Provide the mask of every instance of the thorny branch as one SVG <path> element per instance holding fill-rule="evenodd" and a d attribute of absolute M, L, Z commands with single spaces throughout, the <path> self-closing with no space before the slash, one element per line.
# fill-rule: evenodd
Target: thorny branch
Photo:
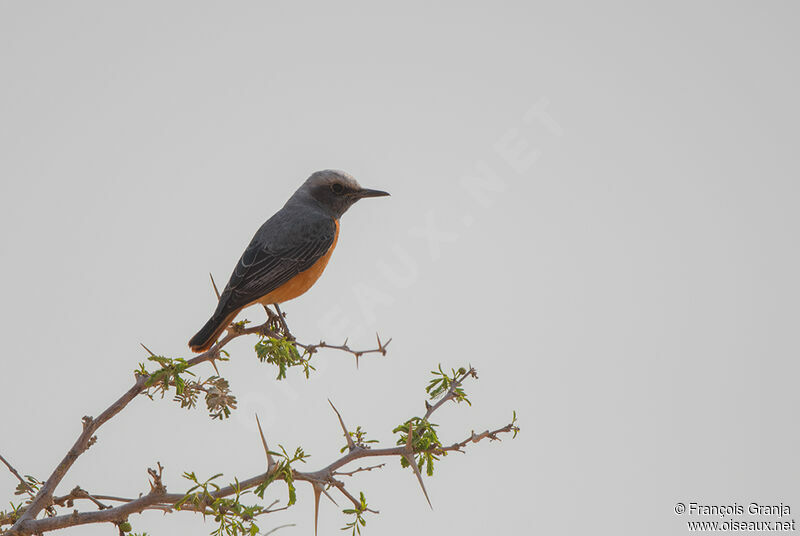
<path fill-rule="evenodd" d="M 4 536 L 18 536 L 41 533 L 85 524 L 106 522 L 119 524 L 126 521 L 128 516 L 148 510 L 160 510 L 166 512 L 181 510 L 191 511 L 214 515 L 214 511 L 208 509 L 215 500 L 236 495 L 274 480 L 288 480 L 309 482 L 315 494 L 315 528 L 318 520 L 319 500 L 322 493 L 335 502 L 326 489 L 334 488 L 350 501 L 357 511 L 379 512 L 365 506 L 360 499 L 349 492 L 344 482 L 336 477 L 350 477 L 361 472 L 382 468 L 384 463 L 364 467 L 360 466 L 350 471 L 338 470 L 356 461 L 366 458 L 378 458 L 397 457 L 406 459 L 412 466 L 422 486 L 422 478 L 414 460 L 415 455 L 426 454 L 443 455 L 454 450 L 460 452 L 470 443 L 477 443 L 484 439 L 499 440 L 499 435 L 505 433 L 517 433 L 516 418 L 505 426 L 478 434 L 472 432 L 470 436 L 447 447 L 436 445 L 424 450 L 415 450 L 413 441 L 414 433 L 411 427 L 403 445 L 383 448 L 372 448 L 354 442 L 339 412 L 331 403 L 348 443 L 348 450 L 344 455 L 315 471 L 301 471 L 291 468 L 288 474 L 276 474 L 280 466 L 275 460 L 273 451 L 269 449 L 259 421 L 256 416 L 260 437 L 266 456 L 267 471 L 231 485 L 219 488 L 206 494 L 196 503 L 187 502 L 188 495 L 168 493 L 162 482 L 163 467 L 158 463 L 157 469 L 148 469 L 150 480 L 150 491 L 136 499 L 102 495 L 91 495 L 77 486 L 68 496 L 53 498 L 53 503 L 62 506 L 71 506 L 77 499 L 88 499 L 95 503 L 101 510 L 90 512 L 75 512 L 71 514 L 37 519 L 30 518 L 21 523 L 17 522 Z M 455 379 L 445 395 L 434 405 L 426 404 L 426 420 L 448 400 L 453 400 L 457 390 L 468 376 L 476 377 L 475 370 L 471 369 Z M 289 507 L 274 508 L 276 501 L 254 515 L 272 513 Z M 122 502 L 119 506 L 111 507 L 104 505 L 100 500 Z M 8 520 L 0 519 L 0 525 L 7 524 Z M 430 503 L 423 484 L 423 492 Z"/>
<path fill-rule="evenodd" d="M 414 417 L 393 431 L 402 433 L 395 447 L 371 448 L 360 426 L 353 433 L 348 430 L 340 413 L 331 403 L 347 442 L 342 456 L 317 471 L 300 471 L 290 465 L 307 457 L 299 447 L 293 457 L 280 447 L 281 452 L 270 451 L 257 417 L 258 428 L 266 457 L 267 471 L 222 488 L 211 482 L 217 475 L 202 483 L 192 473 L 183 473 L 197 484 L 185 494 L 168 493 L 162 479 L 163 468 L 159 462 L 155 469 L 148 469 L 149 491 L 135 498 L 90 493 L 78 486 L 64 496 L 54 496 L 55 490 L 78 458 L 97 441 L 96 431 L 104 424 L 119 413 L 139 394 L 149 394 L 151 388 L 161 389 L 162 394 L 172 386 L 178 395 L 189 386 L 179 374 L 207 361 L 217 370 L 216 361 L 223 360 L 224 346 L 240 336 L 257 334 L 268 348 L 264 352 L 273 358 L 288 346 L 295 352 L 287 361 L 274 361 L 281 369 L 280 378 L 287 366 L 302 364 L 308 374 L 310 358 L 321 349 L 333 349 L 352 354 L 357 362 L 361 356 L 372 353 L 385 354 L 391 339 L 384 342 L 377 336 L 377 349 L 353 350 L 348 344 L 334 345 L 321 341 L 315 344 L 299 343 L 290 332 L 280 307 L 275 303 L 276 313 L 265 307 L 269 319 L 261 325 L 247 327 L 247 320 L 231 324 L 225 334 L 211 349 L 188 360 L 172 360 L 158 356 L 142 345 L 154 361 L 161 364 L 162 370 L 148 372 L 143 367 L 136 373 L 134 384 L 118 399 L 95 418 L 88 416 L 82 418 L 82 431 L 73 445 L 45 482 L 26 475 L 27 480 L 1 455 L 0 460 L 19 482 L 16 493 L 30 496 L 28 504 L 16 507 L 9 513 L 0 512 L 0 526 L 12 525 L 2 536 L 40 535 L 53 530 L 93 523 L 114 523 L 122 534 L 132 531 L 127 517 L 151 509 L 166 513 L 182 510 L 215 516 L 222 524 L 214 534 L 253 534 L 259 530 L 252 522 L 255 517 L 288 509 L 295 501 L 293 481 L 302 481 L 311 484 L 315 499 L 315 532 L 319 515 L 319 502 L 322 494 L 336 504 L 328 490 L 337 489 L 354 507 L 342 511 L 357 517 L 344 528 L 358 534 L 365 523 L 363 513 L 378 511 L 368 507 L 363 492 L 358 498 L 349 492 L 342 478 L 350 478 L 359 473 L 380 469 L 385 463 L 362 466 L 342 471 L 351 463 L 365 458 L 396 457 L 412 469 L 429 504 L 430 500 L 420 472 L 420 462 L 432 475 L 433 461 L 450 452 L 462 452 L 467 445 L 484 439 L 497 440 L 505 433 L 517 434 L 516 416 L 505 426 L 470 436 L 449 446 L 442 445 L 429 418 L 448 401 L 469 401 L 461 387 L 468 377 L 478 378 L 474 368 L 454 370 L 451 377 L 440 369 L 426 390 L 435 404 L 425 402 L 426 412 L 422 418 Z M 267 506 L 243 506 L 238 499 L 250 490 L 262 498 L 267 485 L 278 480 L 284 481 L 290 490 L 287 505 L 276 507 L 278 500 Z M 205 392 L 210 409 L 209 397 L 225 398 L 227 391 L 227 381 L 217 375 L 202 382 L 191 382 L 191 389 Z M 98 511 L 75 511 L 57 516 L 56 507 L 72 508 L 80 501 L 90 501 Z M 191 407 L 195 401 L 182 398 L 181 405 Z M 212 276 L 211 281 L 218 299 L 219 293 Z M 43 509 L 48 516 L 38 518 Z M 258 344 L 255 351 L 262 358 Z"/>
<path fill-rule="evenodd" d="M 380 336 L 376 333 L 377 348 L 362 350 L 355 350 L 350 347 L 347 339 L 340 345 L 331 344 L 324 341 L 314 344 L 306 344 L 298 342 L 291 333 L 285 321 L 285 313 L 282 312 L 278 304 L 274 304 L 277 313 L 273 312 L 269 307 L 263 306 L 269 318 L 266 323 L 267 327 L 265 334 L 271 338 L 283 338 L 292 342 L 297 348 L 301 348 L 310 356 L 314 354 L 321 349 L 330 349 L 339 350 L 351 354 L 355 357 L 357 367 L 361 356 L 373 353 L 378 353 L 384 356 L 388 353 L 386 349 L 393 339 L 382 342 Z"/>
<path fill-rule="evenodd" d="M 96 433 L 98 429 L 121 411 L 135 398 L 147 390 L 150 376 L 143 374 L 137 374 L 134 383 L 128 390 L 97 417 L 85 416 L 82 420 L 83 429 L 75 442 L 26 507 L 7 534 L 27 534 L 19 529 L 36 518 L 42 510 L 50 509 L 54 502 L 55 490 L 77 459 L 97 441 Z M 215 361 L 221 358 L 223 348 L 234 339 L 246 335 L 254 334 L 273 339 L 279 339 L 288 334 L 288 330 L 275 329 L 274 321 L 271 317 L 265 323 L 256 326 L 246 327 L 247 320 L 231 324 L 224 336 L 208 350 L 186 361 L 185 370 L 208 361 L 216 368 Z M 340 347 L 332 347 L 352 354 L 357 358 L 365 353 L 378 352 L 385 355 L 387 346 L 391 339 L 385 343 L 381 343 L 378 337 L 379 347 L 373 350 L 355 351 L 344 345 Z M 317 348 L 328 347 L 325 343 L 315 345 L 292 342 L 299 347 L 313 349 L 308 353 L 313 353 Z M 4 462 L 14 474 L 13 468 L 3 459 Z M 26 485 L 24 480 L 20 480 L 22 485 Z M 132 503 L 127 503 L 126 511 Z M 92 512 L 96 516 L 102 512 Z M 152 356 L 153 353 L 143 345 Z M 104 520 L 107 516 L 98 516 Z M 16 473 L 17 478 L 22 478 Z"/>

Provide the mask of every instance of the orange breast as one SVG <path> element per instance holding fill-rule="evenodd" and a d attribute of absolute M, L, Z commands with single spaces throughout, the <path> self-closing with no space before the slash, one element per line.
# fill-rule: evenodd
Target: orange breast
<path fill-rule="evenodd" d="M 328 251 L 308 269 L 298 274 L 281 286 L 259 299 L 252 302 L 268 305 L 276 303 L 281 303 L 295 298 L 301 295 L 311 288 L 323 272 L 329 261 L 338 240 L 339 228 L 339 221 L 335 220 L 336 229 L 334 239 Z"/>

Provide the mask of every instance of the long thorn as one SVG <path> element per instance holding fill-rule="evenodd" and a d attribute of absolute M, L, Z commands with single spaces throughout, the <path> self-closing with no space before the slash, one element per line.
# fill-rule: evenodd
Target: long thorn
<path fill-rule="evenodd" d="M 209 274 L 213 288 L 213 289 L 218 300 L 219 302 L 220 298 L 220 294 L 214 280 L 213 276 L 209 271 Z"/>
<path fill-rule="evenodd" d="M 255 415 L 256 419 L 258 428 L 262 442 L 263 447 L 266 454 L 267 462 L 267 473 L 270 473 L 275 464 L 274 460 L 268 448 L 260 423 L 259 419 L 257 414 Z"/>
<path fill-rule="evenodd" d="M 422 490 L 425 497 L 431 509 L 433 509 L 432 504 L 425 488 L 420 471 L 413 454 L 409 455 L 403 455 L 406 460 L 412 468 L 417 478 Z"/>
<path fill-rule="evenodd" d="M 140 341 L 140 345 L 149 353 L 151 357 L 155 357 L 155 354 L 150 350 L 142 343 Z"/>
<path fill-rule="evenodd" d="M 216 365 L 216 357 L 210 359 L 210 362 L 215 371 L 217 376 L 220 376 L 220 374 Z"/>
<path fill-rule="evenodd" d="M 312 485 L 314 493 L 315 508 L 314 517 L 315 536 L 317 536 L 318 532 L 318 526 L 319 508 L 320 498 L 322 490 L 322 485 L 317 482 L 313 482 Z"/>
<path fill-rule="evenodd" d="M 412 468 L 416 476 L 428 503 L 432 510 L 432 505 L 423 482 L 422 477 L 414 456 L 413 446 L 413 426 L 411 422 L 408 423 L 408 431 L 406 443 L 406 452 L 403 456 Z"/>
<path fill-rule="evenodd" d="M 350 451 L 355 450 L 356 446 L 350 434 L 347 429 L 339 412 L 330 400 L 330 399 L 327 400 L 336 414 L 343 430 L 344 435 L 347 442 L 348 448 Z"/>
<path fill-rule="evenodd" d="M 338 507 L 339 507 L 338 503 L 334 500 L 332 496 L 328 493 L 326 489 L 323 486 L 322 491 L 322 493 L 335 505 Z"/>

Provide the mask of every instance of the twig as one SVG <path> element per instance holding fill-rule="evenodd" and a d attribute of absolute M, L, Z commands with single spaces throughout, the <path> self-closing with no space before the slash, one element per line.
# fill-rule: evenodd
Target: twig
<path fill-rule="evenodd" d="M 431 405 L 426 402 L 426 406 L 427 410 L 422 420 L 427 421 L 432 414 L 448 401 L 454 398 L 456 390 L 460 387 L 465 379 L 470 376 L 477 378 L 477 372 L 474 368 L 470 366 L 469 370 L 463 373 L 460 377 L 453 380 L 448 390 L 435 404 Z"/>
<path fill-rule="evenodd" d="M 33 497 L 33 493 L 31 487 L 12 465 L 0 454 L 0 460 L 19 481 L 21 485 L 26 491 L 29 495 Z"/>
<path fill-rule="evenodd" d="M 492 431 L 487 430 L 480 434 L 475 434 L 473 430 L 472 434 L 469 437 L 462 441 L 451 445 L 447 447 L 442 447 L 433 451 L 436 454 L 452 451 L 463 452 L 463 448 L 469 443 L 476 443 L 487 438 L 491 441 L 500 441 L 499 434 L 504 433 L 515 433 L 519 431 L 519 428 L 512 423 L 505 425 L 505 426 Z"/>
<path fill-rule="evenodd" d="M 138 395 L 146 389 L 149 376 L 145 375 L 139 375 L 130 389 L 96 418 L 84 417 L 84 425 L 83 430 L 73 446 L 55 469 L 27 508 L 11 529 L 17 531 L 26 523 L 36 517 L 52 500 L 55 489 L 80 455 L 88 449 L 96 440 L 94 434 L 102 425 L 121 411 Z M 188 361 L 190 366 L 194 366 L 203 362 L 208 361 L 219 355 L 219 350 L 236 337 L 250 333 L 258 333 L 262 326 L 241 330 L 236 333 L 229 333 L 218 342 L 209 350 Z M 142 345 L 149 353 L 153 353 Z"/>
<path fill-rule="evenodd" d="M 349 347 L 347 339 L 342 345 L 334 345 L 321 341 L 316 344 L 305 344 L 295 341 L 292 343 L 297 347 L 301 348 L 311 356 L 320 349 L 330 349 L 342 351 L 352 354 L 355 357 L 357 368 L 359 363 L 359 358 L 364 355 L 374 353 L 379 353 L 385 356 L 387 352 L 386 349 L 393 339 L 389 338 L 385 343 L 381 342 L 380 337 L 376 335 L 378 342 L 378 347 L 373 349 L 363 350 L 355 350 Z"/>
<path fill-rule="evenodd" d="M 387 464 L 382 463 L 376 465 L 364 467 L 360 467 L 352 471 L 348 472 L 337 472 L 331 473 L 335 476 L 352 476 L 357 473 L 361 472 L 370 471 L 384 467 Z"/>
<path fill-rule="evenodd" d="M 120 497 L 107 495 L 95 495 L 96 498 L 100 500 L 112 501 L 119 502 L 131 502 L 137 499 Z"/>
<path fill-rule="evenodd" d="M 96 418 L 84 417 L 83 422 L 83 430 L 74 444 L 47 480 L 18 521 L 13 525 L 12 530 L 17 530 L 28 521 L 33 519 L 38 513 L 50 504 L 56 487 L 81 454 L 87 450 L 96 439 L 94 434 L 98 428 L 118 413 L 141 392 L 147 380 L 147 376 L 139 376 L 131 388 Z"/>
<path fill-rule="evenodd" d="M 386 356 L 386 349 L 392 340 L 391 338 L 384 343 L 381 343 L 378 348 L 363 350 L 354 350 L 350 348 L 346 341 L 340 345 L 334 345 L 321 341 L 316 344 L 304 344 L 297 342 L 294 343 L 311 354 L 315 353 L 319 349 L 331 349 L 338 350 L 353 354 L 354 356 L 359 357 L 363 355 L 374 353 L 379 353 Z"/>
<path fill-rule="evenodd" d="M 350 500 L 357 509 L 361 507 L 361 502 L 348 492 L 344 485 L 344 483 L 335 479 L 331 478 L 330 481 L 332 485 L 338 489 L 344 495 Z M 368 508 L 366 510 L 373 513 L 378 514 L 379 511 Z"/>
<path fill-rule="evenodd" d="M 67 496 L 54 498 L 53 503 L 62 506 L 66 505 L 70 506 L 75 499 L 85 499 L 92 502 L 100 509 L 109 509 L 111 507 L 103 503 L 96 497 L 83 490 L 80 486 L 76 486 Z"/>

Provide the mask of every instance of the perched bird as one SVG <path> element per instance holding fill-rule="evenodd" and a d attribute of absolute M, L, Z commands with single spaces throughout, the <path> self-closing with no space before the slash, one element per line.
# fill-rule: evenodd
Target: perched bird
<path fill-rule="evenodd" d="M 355 179 L 342 171 L 324 170 L 313 173 L 290 198 L 283 207 L 263 224 L 255 234 L 236 266 L 212 316 L 202 328 L 188 343 L 193 352 L 202 352 L 210 348 L 242 309 L 257 302 L 266 305 L 286 302 L 303 294 L 316 282 L 327 265 L 338 239 L 340 218 L 359 198 L 389 196 L 387 192 L 362 188 Z"/>

